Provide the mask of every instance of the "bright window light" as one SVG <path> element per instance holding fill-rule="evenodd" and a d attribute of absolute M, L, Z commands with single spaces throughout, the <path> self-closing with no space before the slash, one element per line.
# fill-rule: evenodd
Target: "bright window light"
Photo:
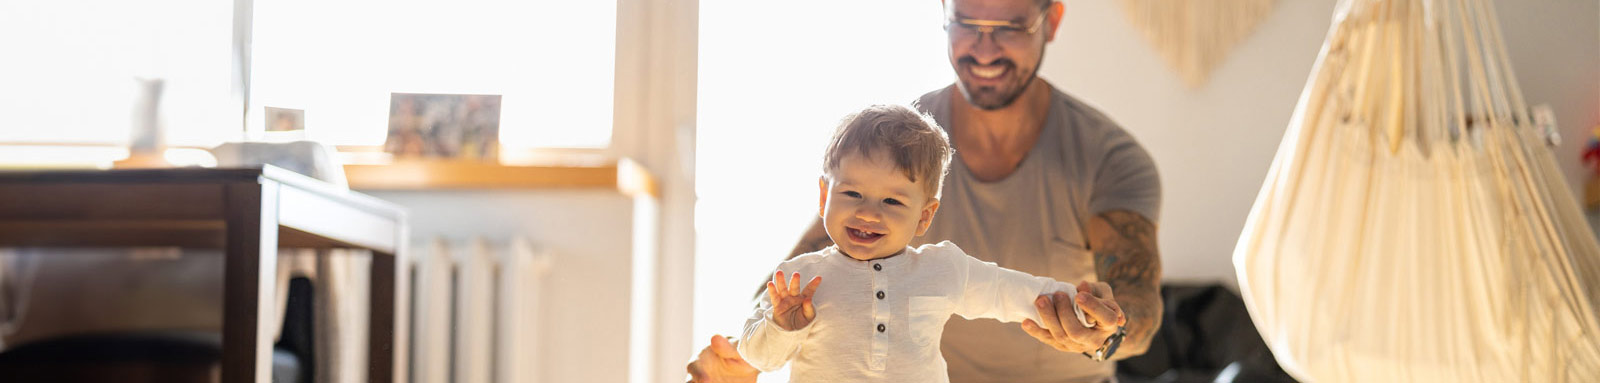
<path fill-rule="evenodd" d="M 695 311 L 694 340 L 701 347 L 712 334 L 739 335 L 754 293 L 817 216 L 818 182 L 824 145 L 842 116 L 872 104 L 885 103 L 908 104 L 920 95 L 951 83 L 954 79 L 947 58 L 940 3 L 918 0 L 871 1 L 823 0 L 800 3 L 732 0 L 701 0 L 700 6 L 697 173 Z M 784 377 L 764 376 L 763 381 Z"/>
<path fill-rule="evenodd" d="M 162 101 L 165 131 L 168 145 L 210 146 L 238 136 L 242 130 L 230 94 L 230 52 L 232 33 L 232 2 L 209 0 L 59 0 L 51 1 L 0 1 L 0 82 L 0 116 L 4 116 L 0 142 L 125 144 L 128 140 L 137 78 L 164 78 Z"/>
<path fill-rule="evenodd" d="M 262 128 L 261 106 L 303 109 L 308 138 L 339 145 L 381 145 L 386 137 L 390 93 L 502 94 L 500 137 L 503 148 L 553 147 L 604 148 L 611 142 L 616 8 L 615 1 L 359 0 L 335 1 L 301 0 L 256 1 L 255 12 L 252 115 L 246 119 L 254 131 Z"/>

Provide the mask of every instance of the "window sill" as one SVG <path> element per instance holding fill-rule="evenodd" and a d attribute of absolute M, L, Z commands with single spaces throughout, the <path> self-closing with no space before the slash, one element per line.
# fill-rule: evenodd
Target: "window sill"
<path fill-rule="evenodd" d="M 633 161 L 626 159 L 588 165 L 505 165 L 481 161 L 434 159 L 400 159 L 384 164 L 349 164 L 344 167 L 349 186 L 358 190 L 464 190 L 487 189 L 497 190 L 516 189 L 611 189 L 631 197 L 660 197 L 654 176 Z"/>
<path fill-rule="evenodd" d="M 360 190 L 464 190 L 487 189 L 509 190 L 548 189 L 610 189 L 630 197 L 660 198 L 660 193 L 655 177 L 633 160 L 609 158 L 593 150 L 574 150 L 516 151 L 513 156 L 501 160 L 515 165 L 468 160 L 436 159 L 390 159 L 376 147 L 339 147 L 350 188 Z M 0 169 L 110 169 L 115 161 L 128 157 L 127 149 L 120 145 L 109 144 L 35 143 L 0 143 Z M 374 152 L 381 155 L 373 162 Z M 200 150 L 193 148 L 174 148 L 186 150 Z"/>

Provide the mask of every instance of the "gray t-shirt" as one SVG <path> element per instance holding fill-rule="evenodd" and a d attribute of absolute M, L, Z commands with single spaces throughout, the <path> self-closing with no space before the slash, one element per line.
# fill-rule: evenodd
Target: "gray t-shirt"
<path fill-rule="evenodd" d="M 994 182 L 977 181 L 964 163 L 959 145 L 942 189 L 941 207 L 926 235 L 913 240 L 912 246 L 949 240 L 967 250 L 971 256 L 1012 269 L 1071 283 L 1097 280 L 1091 252 L 1087 250 L 1086 229 L 1089 219 L 1102 212 L 1121 209 L 1136 212 L 1155 222 L 1160 208 L 1160 182 L 1153 160 L 1135 139 L 1099 111 L 1052 87 L 1049 113 L 1039 138 L 1013 174 Z M 1114 363 L 1096 363 L 1081 355 L 1064 353 L 1043 344 L 1024 333 L 1016 323 L 952 318 L 945 327 L 942 346 L 952 382 L 1102 382 L 1113 375 Z M 923 95 L 916 108 L 931 115 L 948 132 L 951 128 L 951 92 L 958 91 L 952 86 Z"/>

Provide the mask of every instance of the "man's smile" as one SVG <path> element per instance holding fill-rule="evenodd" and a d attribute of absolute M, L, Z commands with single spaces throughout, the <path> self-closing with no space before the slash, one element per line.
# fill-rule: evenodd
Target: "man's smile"
<path fill-rule="evenodd" d="M 1009 71 L 1011 66 L 1000 63 L 987 65 L 969 64 L 967 67 L 969 73 L 973 75 L 975 78 L 987 80 L 992 79 L 998 79 Z"/>

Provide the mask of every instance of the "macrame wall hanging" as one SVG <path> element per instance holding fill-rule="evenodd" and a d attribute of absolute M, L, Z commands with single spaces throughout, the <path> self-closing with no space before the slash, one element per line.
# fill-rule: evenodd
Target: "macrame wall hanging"
<path fill-rule="evenodd" d="M 1307 381 L 1600 382 L 1600 323 L 1595 312 L 1600 296 L 1600 250 L 1541 133 L 1532 122 L 1504 48 L 1494 7 L 1485 0 L 1343 0 L 1233 256 L 1241 289 L 1256 325 L 1287 372 Z"/>
<path fill-rule="evenodd" d="M 1256 26 L 1270 14 L 1275 0 L 1122 0 L 1121 2 L 1130 22 L 1142 34 L 1177 73 L 1187 87 L 1196 88 L 1205 84 L 1214 68 L 1219 65 L 1235 45 L 1253 32 Z"/>

